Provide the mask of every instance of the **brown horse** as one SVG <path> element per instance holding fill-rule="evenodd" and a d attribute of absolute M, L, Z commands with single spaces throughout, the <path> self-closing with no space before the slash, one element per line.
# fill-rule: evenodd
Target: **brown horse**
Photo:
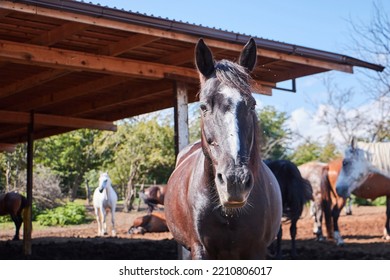
<path fill-rule="evenodd" d="M 338 220 L 340 213 L 346 202 L 346 198 L 339 196 L 336 191 L 336 182 L 341 169 L 342 159 L 336 159 L 326 163 L 314 161 L 303 164 L 298 167 L 303 177 L 310 181 L 313 189 L 313 196 L 314 200 L 312 204 L 312 214 L 314 218 L 314 227 L 313 232 L 317 235 L 317 240 L 321 241 L 325 239 L 322 230 L 322 223 L 323 215 L 325 215 L 325 223 L 327 230 L 327 236 L 331 239 L 333 238 L 338 246 L 342 246 L 344 242 L 340 234 L 338 224 Z"/>
<path fill-rule="evenodd" d="M 130 228 L 128 232 L 130 234 L 143 234 L 147 232 L 165 232 L 169 231 L 167 226 L 164 212 L 154 212 L 154 213 L 138 217 L 134 220 L 133 224 Z"/>
<path fill-rule="evenodd" d="M 291 246 L 291 254 L 292 258 L 296 258 L 297 256 L 295 240 L 297 232 L 297 223 L 302 213 L 305 203 L 313 199 L 312 188 L 310 182 L 302 177 L 299 170 L 295 164 L 288 160 L 277 160 L 269 161 L 264 161 L 274 174 L 278 181 L 281 190 L 283 207 L 283 216 L 291 222 L 290 226 Z M 282 226 L 281 225 L 277 238 L 276 251 L 276 255 L 279 260 L 282 256 L 281 248 L 282 230 Z"/>
<path fill-rule="evenodd" d="M 336 184 L 336 193 L 342 197 L 347 197 L 352 193 L 359 197 L 373 199 L 382 196 L 387 196 L 386 209 L 386 217 L 384 231 L 384 238 L 390 241 L 390 143 L 386 142 L 382 143 L 368 143 L 358 142 L 357 144 L 354 138 L 350 145 L 345 151 L 344 158 L 342 164 L 342 168 Z"/>
<path fill-rule="evenodd" d="M 139 191 L 139 196 L 142 200 L 148 207 L 148 214 L 151 214 L 155 208 L 159 205 L 164 205 L 164 198 L 166 190 L 166 185 L 155 185 L 150 187 L 143 191 Z"/>
<path fill-rule="evenodd" d="M 249 72 L 255 67 L 257 53 L 255 41 L 251 39 L 242 50 L 238 64 L 225 60 L 215 62 L 211 52 L 202 39 L 196 44 L 195 60 L 201 81 L 200 97 L 201 120 L 201 141 L 182 150 L 178 157 L 176 167 L 168 182 L 164 204 L 168 228 L 177 242 L 190 251 L 191 259 L 262 259 L 266 256 L 267 248 L 277 235 L 282 215 L 282 202 L 278 182 L 270 170 L 261 160 L 259 150 L 259 129 L 255 107 L 255 100 L 251 93 Z"/>
<path fill-rule="evenodd" d="M 21 226 L 23 222 L 22 214 L 22 210 L 27 206 L 27 201 L 25 197 L 20 194 L 16 192 L 9 192 L 4 194 L 0 194 L 0 216 L 9 215 L 10 215 L 15 225 L 15 234 L 13 238 L 13 240 L 19 240 L 19 231 Z"/>

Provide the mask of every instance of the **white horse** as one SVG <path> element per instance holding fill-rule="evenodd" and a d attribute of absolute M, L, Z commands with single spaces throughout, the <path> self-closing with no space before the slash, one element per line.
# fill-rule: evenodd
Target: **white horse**
<path fill-rule="evenodd" d="M 339 196 L 346 197 L 352 193 L 359 197 L 370 199 L 374 199 L 381 196 L 387 196 L 386 220 L 384 234 L 385 239 L 390 239 L 390 143 L 364 143 L 360 142 L 356 143 L 354 139 L 353 139 L 350 145 L 345 151 L 342 168 L 336 184 L 336 190 Z"/>
<path fill-rule="evenodd" d="M 115 225 L 115 214 L 117 199 L 117 195 L 111 184 L 111 180 L 107 172 L 100 174 L 99 182 L 99 186 L 95 189 L 93 197 L 93 203 L 96 217 L 98 225 L 98 235 L 102 236 L 107 234 L 106 213 L 106 209 L 109 208 L 111 212 L 112 232 L 112 236 L 116 236 Z"/>

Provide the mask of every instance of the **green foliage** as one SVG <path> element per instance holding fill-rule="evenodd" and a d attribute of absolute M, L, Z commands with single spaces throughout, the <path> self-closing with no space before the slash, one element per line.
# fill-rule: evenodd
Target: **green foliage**
<path fill-rule="evenodd" d="M 67 193 L 71 192 L 74 199 L 76 197 L 78 186 L 82 185 L 85 173 L 92 169 L 95 169 L 102 165 L 107 155 L 105 154 L 97 154 L 94 149 L 92 144 L 95 138 L 99 136 L 102 132 L 94 130 L 82 129 L 75 131 L 47 138 L 36 142 L 35 161 L 48 167 L 56 173 L 60 178 L 61 183 L 60 184 L 62 192 Z"/>
<path fill-rule="evenodd" d="M 33 203 L 32 208 L 32 221 L 35 221 L 37 216 L 42 213 L 43 210 L 39 208 L 36 204 L 37 203 Z M 12 220 L 10 215 L 6 215 L 4 216 L 0 216 L 0 223 L 12 222 Z"/>
<path fill-rule="evenodd" d="M 288 119 L 286 112 L 278 112 L 273 106 L 267 106 L 259 111 L 258 116 L 259 117 L 262 134 L 262 143 L 261 147 L 262 157 L 265 159 L 281 159 L 286 157 L 288 141 L 289 141 L 291 137 L 291 133 L 290 129 L 286 127 L 286 122 Z"/>
<path fill-rule="evenodd" d="M 174 135 L 172 126 L 170 126 L 167 120 L 162 122 L 155 116 L 151 118 L 135 118 L 127 120 L 118 125 L 118 131 L 114 134 L 103 133 L 100 138 L 95 141 L 96 150 L 101 153 L 106 153 L 110 152 L 114 153 L 111 162 L 106 161 L 106 169 L 109 169 L 109 173 L 114 185 L 125 186 L 132 175 L 135 182 L 153 183 L 155 181 L 159 183 L 163 183 L 167 181 L 174 167 L 175 162 L 174 145 Z"/>
<path fill-rule="evenodd" d="M 304 143 L 298 146 L 293 153 L 289 156 L 290 160 L 296 164 L 296 165 L 300 165 L 310 161 L 315 161 L 328 162 L 333 159 L 341 156 L 338 152 L 335 144 L 329 140 L 324 146 L 315 141 L 309 139 Z"/>
<path fill-rule="evenodd" d="M 382 196 L 377 198 L 374 200 L 361 198 L 356 196 L 352 195 L 352 203 L 356 205 L 363 206 L 385 206 L 386 204 L 387 199 L 386 196 Z"/>
<path fill-rule="evenodd" d="M 56 208 L 43 211 L 43 213 L 39 214 L 36 219 L 39 224 L 47 226 L 54 226 L 58 225 L 62 226 L 67 225 L 75 225 L 85 223 L 88 221 L 86 212 L 84 206 L 73 203 L 69 203 L 64 206 L 61 206 Z"/>

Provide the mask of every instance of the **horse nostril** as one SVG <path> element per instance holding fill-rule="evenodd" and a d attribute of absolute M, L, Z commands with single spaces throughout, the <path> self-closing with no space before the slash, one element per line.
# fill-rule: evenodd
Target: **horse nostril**
<path fill-rule="evenodd" d="M 249 187 L 252 185 L 252 178 L 251 174 L 247 174 L 249 175 L 245 176 L 244 181 L 243 179 L 244 186 L 248 188 Z"/>
<path fill-rule="evenodd" d="M 224 184 L 224 181 L 223 176 L 220 172 L 219 174 L 218 172 L 217 177 L 220 184 Z"/>

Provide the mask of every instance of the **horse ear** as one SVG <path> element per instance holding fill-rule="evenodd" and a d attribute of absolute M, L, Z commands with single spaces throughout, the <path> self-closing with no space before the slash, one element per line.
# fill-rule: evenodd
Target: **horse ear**
<path fill-rule="evenodd" d="M 242 51 L 241 52 L 239 59 L 239 64 L 244 67 L 251 71 L 253 70 L 256 64 L 257 56 L 257 48 L 255 40 L 251 37 L 250 39 L 244 47 Z"/>
<path fill-rule="evenodd" d="M 211 76 L 215 69 L 214 66 L 214 61 L 213 56 L 211 51 L 208 47 L 204 42 L 203 39 L 199 39 L 199 40 L 195 48 L 195 60 L 196 66 L 198 70 L 203 76 L 207 78 Z"/>
<path fill-rule="evenodd" d="M 356 138 L 353 136 L 351 139 L 350 145 L 353 151 L 354 149 L 355 151 L 356 145 Z"/>

